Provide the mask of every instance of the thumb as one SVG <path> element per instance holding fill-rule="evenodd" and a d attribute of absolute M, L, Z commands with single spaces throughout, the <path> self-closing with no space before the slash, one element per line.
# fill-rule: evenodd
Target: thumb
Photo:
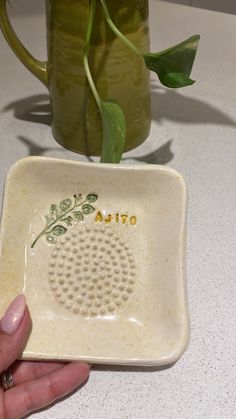
<path fill-rule="evenodd" d="M 8 368 L 21 354 L 27 342 L 30 333 L 31 327 L 31 321 L 29 311 L 26 305 L 26 301 L 24 295 L 19 295 L 10 305 L 7 310 L 4 316 L 0 321 L 0 372 L 1 372 Z"/>

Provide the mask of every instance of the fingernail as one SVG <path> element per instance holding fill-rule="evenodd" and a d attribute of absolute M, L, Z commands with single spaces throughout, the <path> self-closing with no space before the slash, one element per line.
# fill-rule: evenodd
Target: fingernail
<path fill-rule="evenodd" d="M 13 334 L 17 329 L 24 315 L 26 304 L 25 296 L 21 294 L 21 295 L 17 296 L 13 302 L 11 303 L 6 312 L 3 318 L 1 319 L 0 324 L 0 328 L 3 333 L 9 334 Z"/>

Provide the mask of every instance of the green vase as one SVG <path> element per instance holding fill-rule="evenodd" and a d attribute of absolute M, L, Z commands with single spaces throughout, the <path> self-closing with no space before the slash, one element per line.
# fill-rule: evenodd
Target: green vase
<path fill-rule="evenodd" d="M 102 137 L 102 131 L 101 116 L 85 75 L 83 64 L 83 52 L 89 12 L 89 0 L 46 0 L 47 36 L 47 44 L 48 58 L 47 62 L 38 61 L 25 49 L 17 38 L 9 22 L 6 11 L 6 0 L 0 0 L 0 26 L 10 46 L 26 67 L 48 87 L 53 112 L 52 131 L 57 141 L 65 147 L 77 152 L 89 155 L 99 155 L 101 151 Z M 149 73 L 144 64 L 143 60 L 119 40 L 106 23 L 101 4 L 98 0 L 89 54 L 89 62 L 94 81 L 100 96 L 103 100 L 110 98 L 115 98 L 122 108 L 126 117 L 127 133 L 125 151 L 134 148 L 143 142 L 149 134 L 150 126 L 150 98 Z M 107 6 L 113 21 L 120 31 L 139 48 L 147 51 L 149 47 L 148 14 L 148 0 L 107 0 Z"/>

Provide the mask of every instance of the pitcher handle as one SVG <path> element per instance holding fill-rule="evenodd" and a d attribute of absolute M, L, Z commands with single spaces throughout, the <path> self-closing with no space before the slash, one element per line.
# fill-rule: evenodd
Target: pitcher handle
<path fill-rule="evenodd" d="M 0 27 L 3 34 L 10 47 L 18 58 L 32 74 L 36 76 L 47 88 L 48 86 L 48 67 L 47 62 L 36 60 L 22 44 L 16 35 L 10 22 L 7 14 L 6 5 L 7 0 L 0 0 Z"/>

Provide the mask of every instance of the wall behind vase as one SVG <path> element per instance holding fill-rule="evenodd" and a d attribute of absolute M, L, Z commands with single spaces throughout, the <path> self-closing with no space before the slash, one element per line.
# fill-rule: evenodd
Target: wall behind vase
<path fill-rule="evenodd" d="M 9 0 L 9 11 L 12 15 L 15 14 L 28 14 L 43 13 L 45 9 L 45 0 Z"/>
<path fill-rule="evenodd" d="M 164 1 L 171 2 L 173 3 L 180 4 L 197 7 L 218 11 L 226 13 L 236 14 L 236 1 L 234 0 L 161 0 Z"/>
<path fill-rule="evenodd" d="M 219 11 L 226 13 L 236 14 L 236 0 L 161 0 L 165 1 L 197 7 Z M 44 0 L 11 0 L 12 7 L 10 7 L 11 13 L 16 14 L 26 14 L 39 13 L 44 11 Z"/>

